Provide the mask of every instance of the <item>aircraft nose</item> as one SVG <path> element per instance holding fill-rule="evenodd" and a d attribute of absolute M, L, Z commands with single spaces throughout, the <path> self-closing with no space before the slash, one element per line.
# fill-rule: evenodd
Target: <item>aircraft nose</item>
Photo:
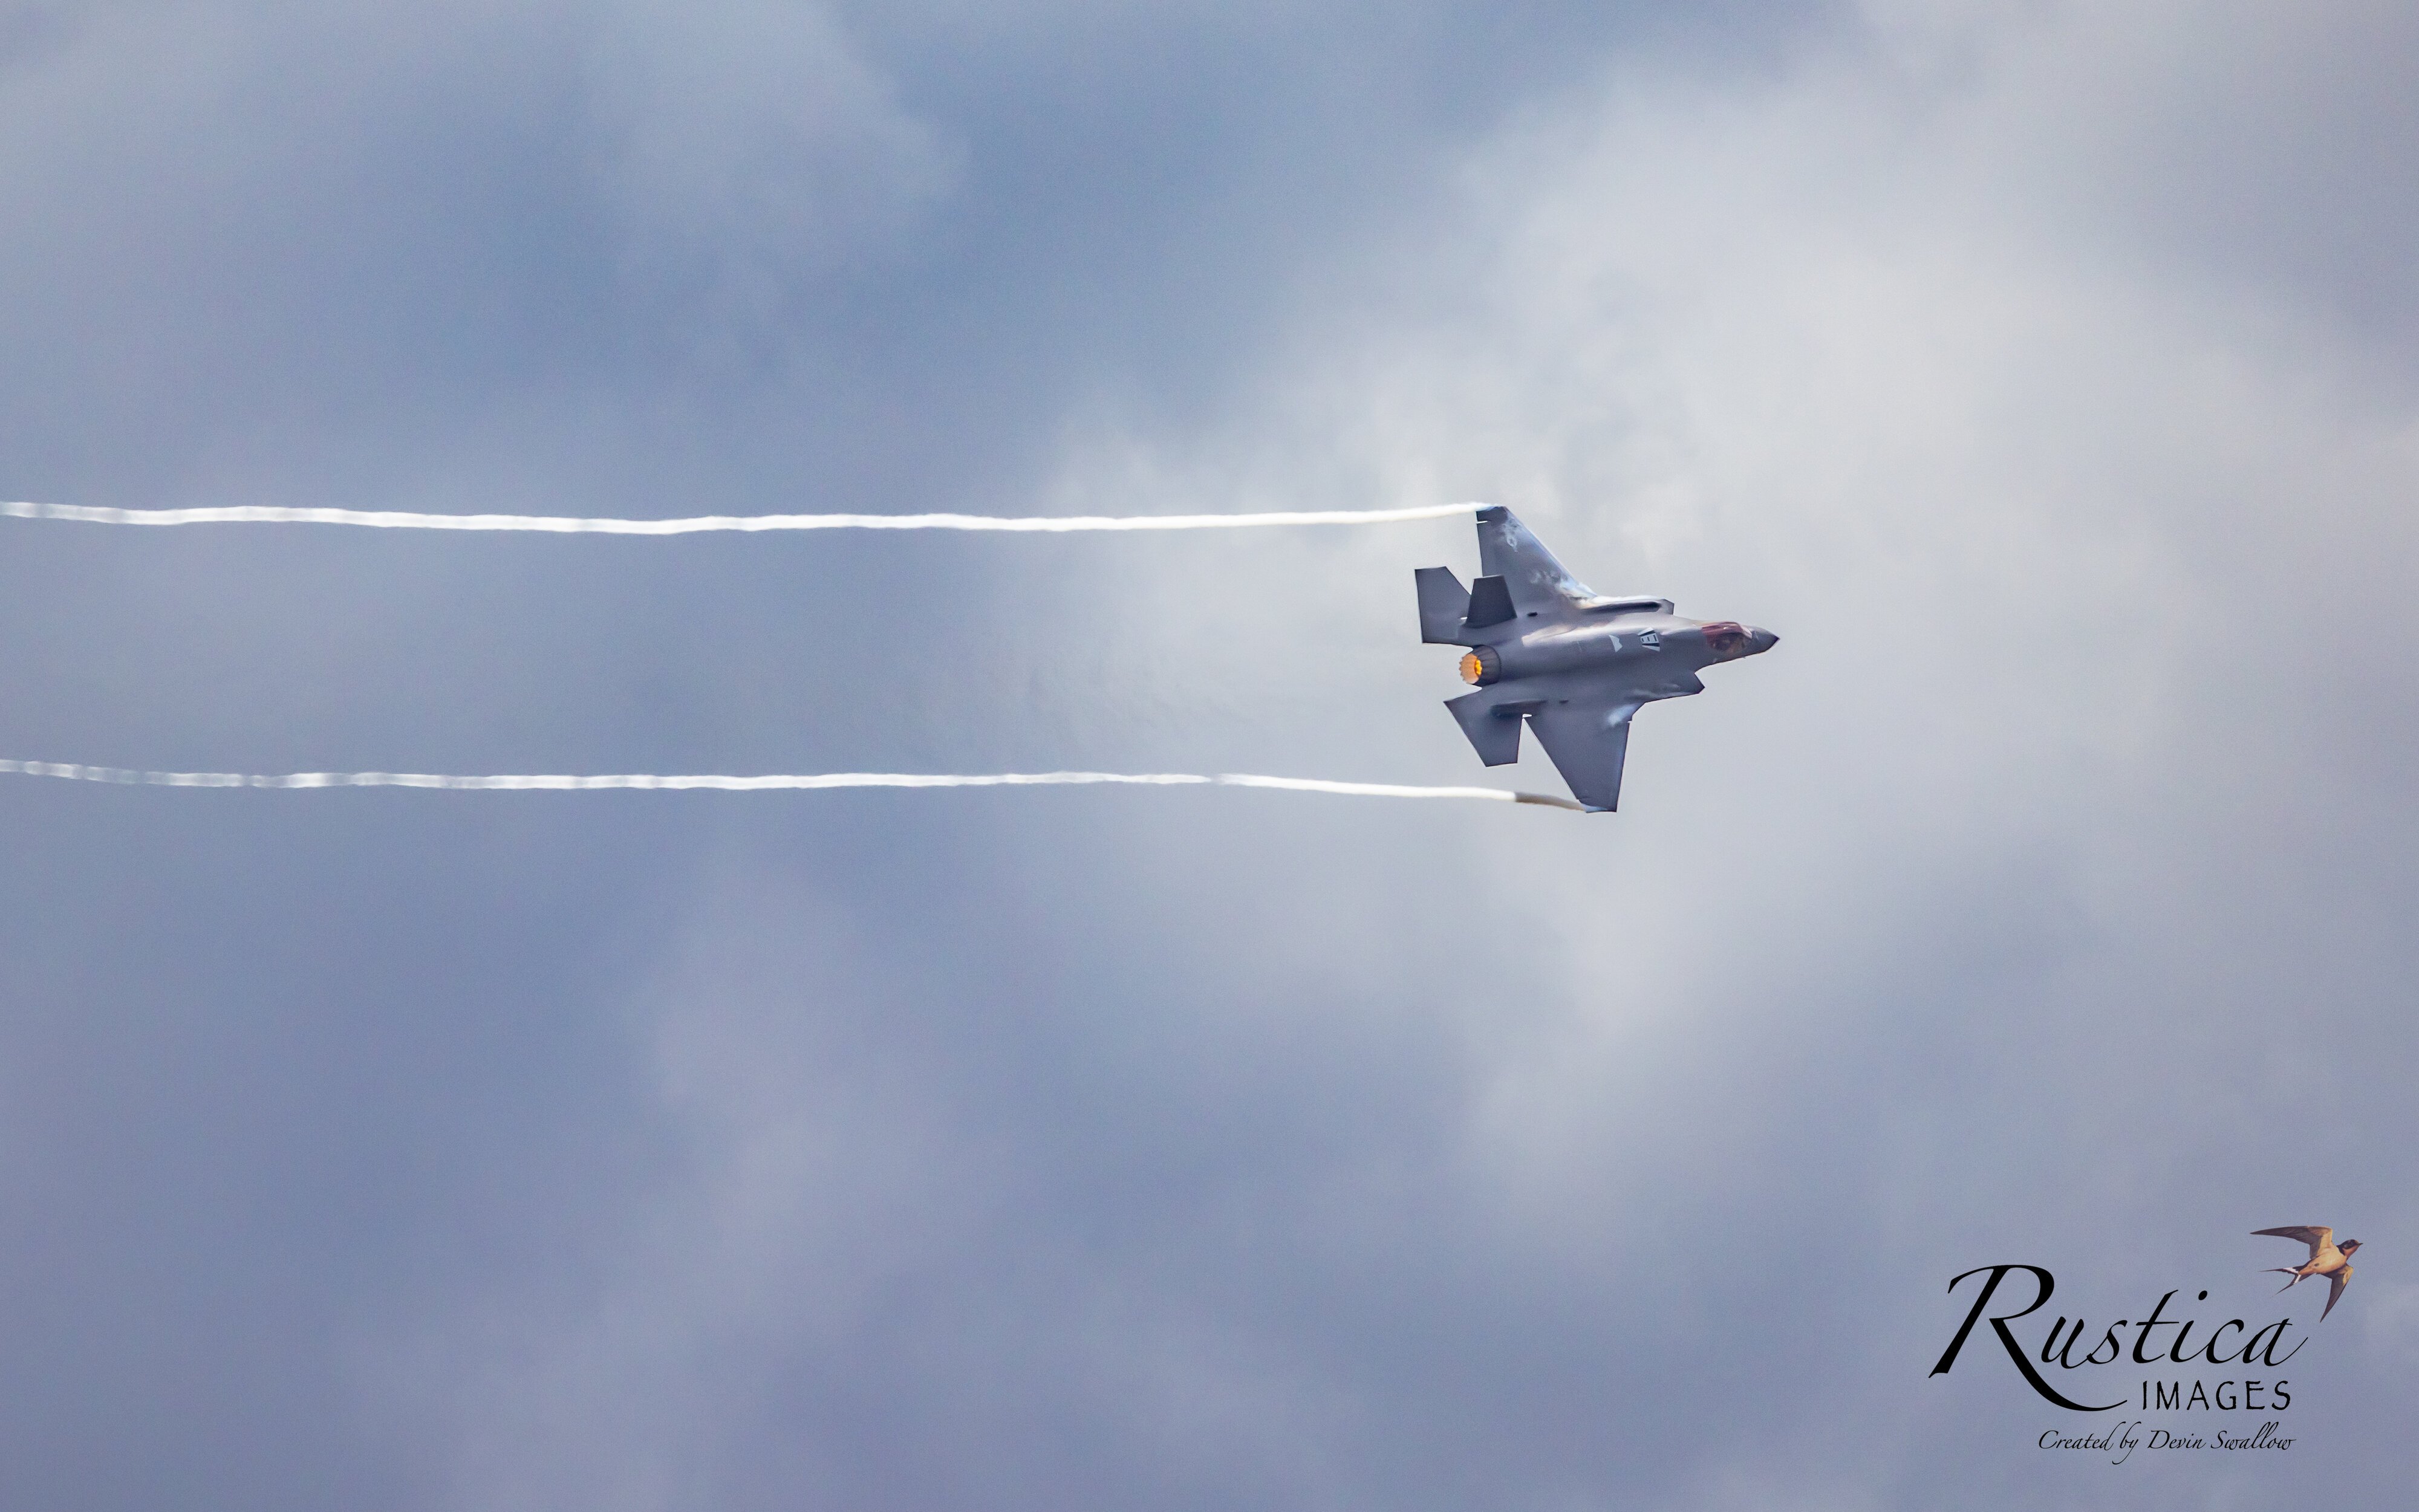
<path fill-rule="evenodd" d="M 1749 627 L 1749 636 L 1753 649 L 1752 654 L 1759 654 L 1771 649 L 1777 644 L 1780 638 L 1774 632 L 1758 627 Z"/>

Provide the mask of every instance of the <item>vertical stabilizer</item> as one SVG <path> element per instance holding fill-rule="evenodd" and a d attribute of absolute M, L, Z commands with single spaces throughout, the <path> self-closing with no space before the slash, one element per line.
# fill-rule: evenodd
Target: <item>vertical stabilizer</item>
<path fill-rule="evenodd" d="M 1469 612 L 1471 594 L 1448 568 L 1437 567 L 1415 570 L 1423 642 L 1436 644 L 1464 644 L 1465 638 L 1463 627 Z"/>

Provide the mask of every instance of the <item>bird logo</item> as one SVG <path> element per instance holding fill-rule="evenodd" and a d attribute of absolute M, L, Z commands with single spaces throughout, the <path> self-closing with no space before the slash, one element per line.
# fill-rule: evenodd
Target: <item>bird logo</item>
<path fill-rule="evenodd" d="M 2312 1276 L 2326 1276 L 2332 1284 L 2328 1300 L 2321 1315 L 2322 1321 L 2341 1296 L 2354 1271 L 2350 1257 L 2361 1247 L 2361 1241 L 2351 1240 L 2336 1244 L 2331 1228 L 2324 1226 L 2291 1226 L 2254 1230 L 2255 1236 L 2286 1237 L 2309 1245 L 2309 1260 L 2301 1267 L 2274 1267 L 2270 1270 L 2292 1276 L 2282 1290 L 2287 1290 Z"/>

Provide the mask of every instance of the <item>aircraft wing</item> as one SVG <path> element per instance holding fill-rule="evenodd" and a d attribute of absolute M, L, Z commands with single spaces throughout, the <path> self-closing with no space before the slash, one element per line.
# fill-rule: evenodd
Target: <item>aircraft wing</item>
<path fill-rule="evenodd" d="M 1616 810 L 1631 719 L 1641 704 L 1633 698 L 1597 699 L 1548 704 L 1529 714 L 1530 725 L 1577 799 L 1592 810 Z"/>
<path fill-rule="evenodd" d="M 1482 575 L 1502 578 L 1513 608 L 1521 614 L 1565 612 L 1595 596 L 1568 572 L 1551 552 L 1507 509 L 1493 505 L 1477 512 Z"/>

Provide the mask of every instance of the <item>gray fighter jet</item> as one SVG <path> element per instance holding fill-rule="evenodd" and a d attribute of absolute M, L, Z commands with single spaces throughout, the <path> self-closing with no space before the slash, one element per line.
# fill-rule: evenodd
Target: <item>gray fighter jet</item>
<path fill-rule="evenodd" d="M 1445 703 L 1487 767 L 1517 761 L 1524 716 L 1575 796 L 1592 813 L 1616 810 L 1631 717 L 1646 702 L 1703 692 L 1698 671 L 1710 664 L 1762 653 L 1778 642 L 1774 633 L 1732 621 L 1701 622 L 1676 617 L 1668 599 L 1600 597 L 1578 582 L 1510 511 L 1494 506 L 1477 512 L 1482 573 L 1467 589 L 1446 567 L 1415 570 L 1424 642 L 1469 647 L 1461 661 L 1461 675 L 1478 690 Z"/>

